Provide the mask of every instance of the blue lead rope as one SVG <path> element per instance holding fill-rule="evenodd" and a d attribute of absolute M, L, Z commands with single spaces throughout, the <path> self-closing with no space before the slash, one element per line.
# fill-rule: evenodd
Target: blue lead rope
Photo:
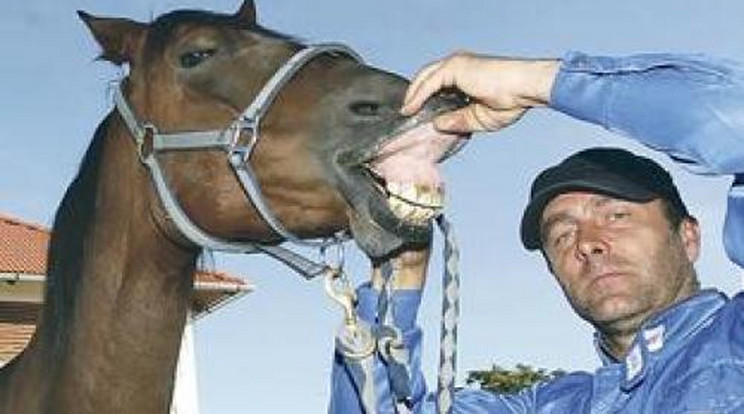
<path fill-rule="evenodd" d="M 456 370 L 457 328 L 459 320 L 459 292 L 460 278 L 458 269 L 459 261 L 459 250 L 457 246 L 453 229 L 443 214 L 437 218 L 437 223 L 444 236 L 444 267 L 442 287 L 442 318 L 440 344 L 440 359 L 438 379 L 437 398 L 436 402 L 438 414 L 452 414 Z"/>
<path fill-rule="evenodd" d="M 398 414 L 409 414 L 411 409 L 411 389 L 410 354 L 404 343 L 402 333 L 394 324 L 393 281 L 395 274 L 391 261 L 386 261 L 381 267 L 384 283 L 378 300 L 377 319 L 379 327 L 373 328 L 357 318 L 354 306 L 349 302 L 344 307 L 348 314 L 336 337 L 336 347 L 343 356 L 351 370 L 357 373 L 353 376 L 361 401 L 365 414 L 377 414 L 376 391 L 374 385 L 374 363 L 375 353 L 386 366 L 395 409 Z M 459 317 L 459 273 L 458 269 L 459 255 L 452 226 L 442 214 L 437 219 L 437 223 L 444 236 L 444 265 L 442 296 L 442 315 L 439 370 L 436 400 L 437 414 L 452 414 L 456 366 L 457 328 Z"/>
<path fill-rule="evenodd" d="M 391 389 L 394 399 L 394 403 L 398 413 L 403 414 L 409 412 L 411 397 L 409 352 L 404 342 L 402 332 L 395 326 L 394 319 L 395 314 L 394 303 L 392 299 L 393 291 L 392 286 L 395 275 L 392 264 L 390 259 L 382 264 L 381 271 L 384 280 L 383 289 L 378 300 L 378 317 L 379 327 L 377 333 L 377 348 L 382 361 L 386 364 Z"/>

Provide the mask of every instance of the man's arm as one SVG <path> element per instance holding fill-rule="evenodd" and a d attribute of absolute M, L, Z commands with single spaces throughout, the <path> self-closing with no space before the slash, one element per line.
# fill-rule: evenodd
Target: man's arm
<path fill-rule="evenodd" d="M 435 124 L 439 129 L 459 132 L 494 131 L 516 122 L 528 109 L 546 105 L 579 119 L 598 124 L 636 139 L 652 148 L 666 153 L 675 160 L 698 174 L 732 174 L 734 179 L 728 198 L 728 205 L 724 234 L 724 242 L 729 258 L 744 268 L 744 67 L 732 61 L 697 55 L 649 54 L 618 58 L 569 53 L 561 60 L 532 60 L 499 58 L 463 53 L 459 53 L 425 67 L 413 80 L 401 112 L 407 114 L 415 113 L 430 95 L 443 87 L 457 87 L 472 98 L 470 106 L 438 118 Z"/>
<path fill-rule="evenodd" d="M 418 111 L 429 97 L 441 89 L 453 87 L 463 91 L 470 99 L 469 105 L 455 111 L 441 115 L 434 120 L 435 126 L 442 131 L 460 133 L 498 130 L 506 127 L 517 121 L 528 109 L 546 105 L 550 98 L 550 94 L 560 63 L 557 59 L 535 59 L 531 60 L 494 57 L 463 52 L 459 52 L 439 61 L 434 62 L 425 67 L 414 77 L 407 91 L 401 111 L 405 115 L 411 115 Z"/>
<path fill-rule="evenodd" d="M 411 412 L 419 414 L 436 413 L 433 395 L 428 392 L 421 365 L 422 332 L 416 322 L 417 314 L 421 299 L 421 290 L 425 282 L 426 270 L 428 263 L 428 250 L 416 250 L 402 253 L 392 264 L 397 270 L 392 298 L 394 311 L 393 316 L 395 328 L 400 329 L 409 354 L 410 367 Z M 362 395 L 365 381 L 369 378 L 341 354 L 338 348 L 334 353 L 332 372 L 330 414 L 363 414 Z M 474 390 L 456 392 L 453 410 L 457 413 L 480 414 L 525 414 L 534 412 L 535 394 L 531 391 L 511 396 L 500 396 L 484 391 Z M 382 282 L 379 269 L 374 268 L 371 282 L 361 286 L 357 291 L 358 302 L 357 309 L 360 318 L 374 328 L 378 327 L 377 308 Z M 373 369 L 372 378 L 377 410 L 380 414 L 395 413 L 389 375 L 389 369 L 376 354 L 373 360 Z"/>
<path fill-rule="evenodd" d="M 396 327 L 402 330 L 404 339 L 410 354 L 411 387 L 412 393 L 411 412 L 417 414 L 434 414 L 436 411 L 434 395 L 429 392 L 421 369 L 421 358 L 422 336 L 421 330 L 416 324 L 415 319 L 422 292 L 415 290 L 399 290 L 394 293 L 393 299 L 396 309 Z M 454 413 L 481 414 L 530 414 L 535 412 L 536 393 L 534 389 L 512 395 L 497 395 L 486 391 L 471 389 L 466 389 L 455 392 L 453 408 Z M 329 408 L 329 414 L 365 414 L 362 406 L 359 386 L 362 380 L 359 372 L 351 368 L 337 349 L 334 354 L 331 381 L 331 400 Z M 378 414 L 394 414 L 393 399 L 388 374 L 388 369 L 376 356 L 375 360 L 374 379 Z M 358 289 L 360 316 L 371 324 L 376 325 L 374 316 L 378 293 L 369 283 Z"/>
<path fill-rule="evenodd" d="M 726 60 L 696 55 L 648 54 L 621 58 L 593 57 L 578 53 L 567 53 L 555 80 L 550 101 L 551 107 L 574 117 L 601 125 L 608 129 L 631 137 L 652 148 L 663 152 L 692 171 L 701 174 L 730 174 L 735 177 L 728 195 L 728 206 L 723 237 L 728 256 L 740 266 L 744 268 L 744 66 Z"/>

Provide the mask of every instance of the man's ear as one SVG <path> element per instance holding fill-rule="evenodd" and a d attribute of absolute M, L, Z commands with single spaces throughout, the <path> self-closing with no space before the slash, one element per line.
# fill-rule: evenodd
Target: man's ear
<path fill-rule="evenodd" d="M 695 262 L 698 258 L 700 254 L 701 244 L 701 233 L 699 224 L 696 218 L 689 216 L 691 217 L 684 218 L 680 224 L 678 229 L 678 233 L 688 258 L 691 263 Z"/>

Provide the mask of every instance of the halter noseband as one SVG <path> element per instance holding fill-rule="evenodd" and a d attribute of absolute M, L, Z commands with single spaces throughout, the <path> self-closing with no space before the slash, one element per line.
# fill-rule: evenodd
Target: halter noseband
<path fill-rule="evenodd" d="M 329 43 L 308 46 L 299 51 L 274 73 L 248 107 L 226 129 L 169 133 L 159 133 L 154 125 L 140 123 L 124 96 L 120 84 L 112 89 L 115 105 L 135 141 L 140 160 L 149 169 L 158 195 L 168 215 L 182 235 L 196 245 L 212 250 L 233 253 L 264 253 L 282 262 L 308 279 L 331 270 L 328 264 L 315 262 L 282 246 L 228 241 L 209 234 L 195 224 L 181 207 L 169 187 L 156 156 L 160 152 L 202 149 L 218 149 L 224 151 L 231 166 L 249 200 L 269 227 L 287 241 L 300 245 L 324 249 L 330 246 L 341 244 L 348 236 L 340 233 L 328 239 L 310 240 L 301 239 L 287 230 L 270 210 L 259 187 L 255 174 L 249 164 L 249 160 L 260 137 L 260 125 L 262 118 L 268 111 L 275 98 L 292 77 L 314 58 L 322 54 L 344 54 L 359 62 L 364 61 L 355 51 L 343 44 Z M 247 129 L 252 135 L 246 145 L 240 145 L 239 140 L 241 133 Z M 152 139 L 151 144 L 146 141 Z"/>

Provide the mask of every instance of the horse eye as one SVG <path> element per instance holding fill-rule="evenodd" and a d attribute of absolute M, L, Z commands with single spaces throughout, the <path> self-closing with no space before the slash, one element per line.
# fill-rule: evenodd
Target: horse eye
<path fill-rule="evenodd" d="M 181 67 L 186 68 L 191 68 L 195 67 L 200 64 L 204 61 L 212 56 L 216 53 L 216 49 L 206 49 L 202 50 L 198 50 L 185 53 L 180 55 L 179 59 Z"/>
<path fill-rule="evenodd" d="M 351 111 L 355 114 L 361 116 L 377 116 L 380 110 L 380 106 L 378 103 L 369 101 L 358 101 L 360 102 L 355 102 L 349 105 Z"/>

